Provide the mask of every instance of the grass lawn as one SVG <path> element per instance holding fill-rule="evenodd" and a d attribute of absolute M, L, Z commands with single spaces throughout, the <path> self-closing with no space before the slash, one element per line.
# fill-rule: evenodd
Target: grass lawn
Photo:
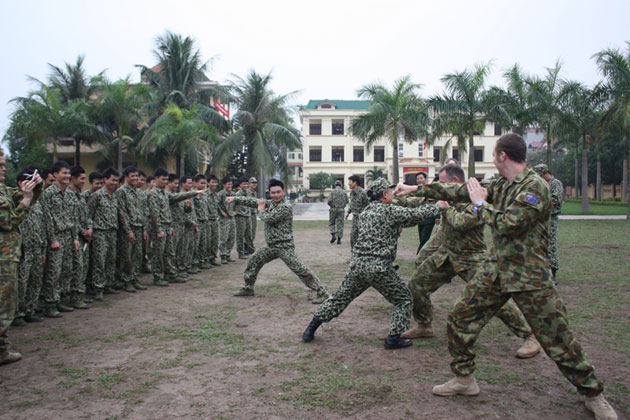
<path fill-rule="evenodd" d="M 625 203 L 622 205 L 602 205 L 590 203 L 590 212 L 584 214 L 597 215 L 627 215 L 627 206 Z M 579 215 L 583 214 L 581 211 L 581 204 L 574 202 L 564 202 L 562 208 L 562 215 Z"/>

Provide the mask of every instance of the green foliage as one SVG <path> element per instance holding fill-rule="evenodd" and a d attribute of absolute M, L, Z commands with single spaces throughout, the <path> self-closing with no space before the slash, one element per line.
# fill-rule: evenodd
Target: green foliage
<path fill-rule="evenodd" d="M 372 181 L 379 178 L 384 178 L 386 177 L 385 172 L 383 169 L 376 166 L 373 167 L 373 168 L 367 171 L 366 170 L 365 177 L 366 181 Z"/>
<path fill-rule="evenodd" d="M 335 181 L 335 177 L 331 174 L 324 172 L 316 172 L 318 173 L 309 174 L 308 178 L 309 182 L 311 188 L 323 190 L 324 189 L 329 188 L 333 185 Z"/>

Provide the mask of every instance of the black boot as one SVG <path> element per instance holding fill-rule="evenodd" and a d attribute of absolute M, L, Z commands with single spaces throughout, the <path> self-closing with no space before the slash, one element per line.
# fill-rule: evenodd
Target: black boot
<path fill-rule="evenodd" d="M 391 334 L 387 336 L 384 346 L 385 349 L 390 350 L 398 349 L 408 347 L 412 345 L 412 340 L 400 338 L 400 334 L 391 335 Z"/>
<path fill-rule="evenodd" d="M 341 244 L 341 239 L 343 238 L 339 237 L 337 239 L 337 244 Z"/>
<path fill-rule="evenodd" d="M 332 235 L 330 242 L 331 244 L 335 242 L 336 238 L 336 234 L 335 233 L 331 233 L 331 237 Z"/>
<path fill-rule="evenodd" d="M 312 341 L 313 340 L 315 336 L 315 332 L 322 323 L 322 321 L 316 316 L 314 316 L 309 324 L 305 330 L 303 334 L 303 341 L 308 342 Z"/>

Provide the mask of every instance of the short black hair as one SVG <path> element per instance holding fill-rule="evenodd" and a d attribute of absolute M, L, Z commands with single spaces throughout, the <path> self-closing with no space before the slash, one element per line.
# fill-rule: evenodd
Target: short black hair
<path fill-rule="evenodd" d="M 168 182 L 170 183 L 174 182 L 174 181 L 179 179 L 177 175 L 173 173 L 172 173 L 168 175 Z"/>
<path fill-rule="evenodd" d="M 103 173 L 103 179 L 108 179 L 112 176 L 120 177 L 119 176 L 119 172 L 115 169 L 111 167 L 109 168 L 107 168 Z"/>
<path fill-rule="evenodd" d="M 145 181 L 147 184 L 153 181 L 154 180 L 154 176 L 147 176 Z"/>
<path fill-rule="evenodd" d="M 160 177 L 164 177 L 164 176 L 168 177 L 169 175 L 168 171 L 166 169 L 162 168 L 157 168 L 154 173 L 154 178 Z"/>
<path fill-rule="evenodd" d="M 100 172 L 97 171 L 90 173 L 89 178 L 88 178 L 90 183 L 92 183 L 96 180 L 101 179 L 99 180 L 103 180 L 103 174 Z"/>
<path fill-rule="evenodd" d="M 70 170 L 70 167 L 68 163 L 64 161 L 56 161 L 52 166 L 50 171 L 53 174 L 60 172 L 62 169 L 66 169 Z"/>
<path fill-rule="evenodd" d="M 125 178 L 124 175 L 120 175 L 118 180 L 121 185 L 123 183 Z"/>
<path fill-rule="evenodd" d="M 32 165 L 28 165 L 20 171 L 17 176 L 17 181 L 20 182 L 32 178 L 32 174 L 38 169 L 36 166 Z"/>
<path fill-rule="evenodd" d="M 348 178 L 351 181 L 358 183 L 360 186 L 361 184 L 361 178 L 357 175 L 353 175 Z"/>
<path fill-rule="evenodd" d="M 439 169 L 438 174 L 444 172 L 445 172 L 451 181 L 453 180 L 456 175 L 463 183 L 466 180 L 464 171 L 463 170 L 459 165 L 453 164 L 452 163 L 443 166 Z"/>
<path fill-rule="evenodd" d="M 51 174 L 51 170 L 50 168 L 46 168 L 41 171 L 41 176 L 42 180 L 44 180 L 49 176 L 47 175 Z"/>
<path fill-rule="evenodd" d="M 217 182 L 218 184 L 219 180 L 217 176 L 213 174 L 209 174 L 211 175 L 208 175 L 207 180 L 208 182 L 212 180 L 218 181 Z"/>
<path fill-rule="evenodd" d="M 139 169 L 137 167 L 133 166 L 127 166 L 123 171 L 123 176 L 126 177 L 135 172 L 139 173 Z"/>
<path fill-rule="evenodd" d="M 417 179 L 417 176 L 422 175 L 423 175 L 425 179 L 428 179 L 428 174 L 422 171 L 421 171 L 417 173 L 416 176 Z"/>
<path fill-rule="evenodd" d="M 180 184 L 182 184 L 186 182 L 187 182 L 188 179 L 191 179 L 192 181 L 192 177 L 190 176 L 185 175 L 180 178 Z"/>
<path fill-rule="evenodd" d="M 513 161 L 519 163 L 524 163 L 526 159 L 527 146 L 524 140 L 520 135 L 513 133 L 509 133 L 502 136 L 497 140 L 495 148 L 496 152 L 505 152 L 508 157 Z"/>
<path fill-rule="evenodd" d="M 205 176 L 201 174 L 196 175 L 193 179 L 193 182 L 199 183 L 198 182 L 203 179 L 205 180 Z"/>
<path fill-rule="evenodd" d="M 224 185 L 228 183 L 233 182 L 232 178 L 229 176 L 224 177 L 221 181 L 222 185 Z"/>
<path fill-rule="evenodd" d="M 78 178 L 80 175 L 85 173 L 85 169 L 80 166 L 74 166 L 70 169 L 71 177 L 74 178 Z"/>
<path fill-rule="evenodd" d="M 271 179 L 269 182 L 269 189 L 272 189 L 270 188 L 278 186 L 281 187 L 284 191 L 285 187 L 284 184 L 282 181 L 275 179 Z"/>
<path fill-rule="evenodd" d="M 243 176 L 239 178 L 238 182 L 241 183 L 249 183 L 248 178 L 244 176 Z"/>
<path fill-rule="evenodd" d="M 138 171 L 138 175 L 141 177 L 145 177 L 146 179 L 146 173 L 142 170 L 139 169 Z"/>
<path fill-rule="evenodd" d="M 235 189 L 240 187 L 241 181 L 239 180 L 235 180 L 237 181 L 233 181 L 233 188 Z"/>

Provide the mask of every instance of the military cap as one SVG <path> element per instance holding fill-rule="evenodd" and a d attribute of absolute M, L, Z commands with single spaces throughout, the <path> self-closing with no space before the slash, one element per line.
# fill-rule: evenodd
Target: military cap
<path fill-rule="evenodd" d="M 378 178 L 372 182 L 368 190 L 369 191 L 371 196 L 374 197 L 379 194 L 385 191 L 386 189 L 395 187 L 396 186 L 391 184 L 384 178 Z"/>
<path fill-rule="evenodd" d="M 257 179 L 255 177 L 251 177 L 248 182 L 251 183 L 257 183 Z"/>
<path fill-rule="evenodd" d="M 533 169 L 537 174 L 542 175 L 548 172 L 550 172 L 547 165 L 545 164 L 539 164 L 535 166 L 534 165 Z"/>
<path fill-rule="evenodd" d="M 335 183 L 335 186 L 342 186 L 342 182 L 339 180 L 338 179 Z"/>

